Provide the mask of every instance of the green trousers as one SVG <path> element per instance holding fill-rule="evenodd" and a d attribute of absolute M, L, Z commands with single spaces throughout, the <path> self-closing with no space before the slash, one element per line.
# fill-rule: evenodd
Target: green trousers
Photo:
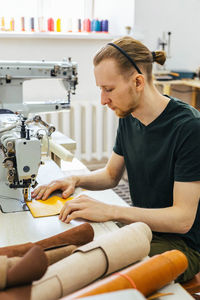
<path fill-rule="evenodd" d="M 197 274 L 200 270 L 200 253 L 197 251 L 189 247 L 188 246 L 182 238 L 173 236 L 173 235 L 168 234 L 163 236 L 157 235 L 153 235 L 153 238 L 151 243 L 151 247 L 149 255 L 150 257 L 156 255 L 156 254 L 160 254 L 166 251 L 172 250 L 174 249 L 182 251 L 186 256 L 188 260 L 188 266 L 187 270 L 176 279 L 176 282 L 182 283 L 187 281 L 193 278 L 195 274 Z"/>

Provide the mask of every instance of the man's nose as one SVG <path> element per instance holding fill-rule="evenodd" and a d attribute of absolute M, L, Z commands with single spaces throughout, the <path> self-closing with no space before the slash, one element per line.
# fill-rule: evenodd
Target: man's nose
<path fill-rule="evenodd" d="M 104 105 L 108 104 L 109 103 L 109 99 L 104 91 L 101 91 L 101 104 Z"/>

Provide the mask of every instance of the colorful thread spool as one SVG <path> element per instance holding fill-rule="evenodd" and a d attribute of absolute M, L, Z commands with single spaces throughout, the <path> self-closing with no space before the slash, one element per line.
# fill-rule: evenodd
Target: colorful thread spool
<path fill-rule="evenodd" d="M 48 26 L 46 27 L 48 27 L 48 31 L 54 31 L 54 22 L 53 18 L 49 18 L 47 22 Z"/>
<path fill-rule="evenodd" d="M 30 19 L 30 23 L 31 31 L 34 32 L 35 30 L 34 17 L 31 17 Z"/>
<path fill-rule="evenodd" d="M 38 29 L 40 32 L 44 32 L 45 30 L 44 17 L 42 16 L 38 18 Z"/>
<path fill-rule="evenodd" d="M 106 32 L 107 34 L 108 30 L 108 20 L 101 20 L 101 30 L 102 32 Z"/>
<path fill-rule="evenodd" d="M 4 31 L 5 31 L 5 18 L 3 16 L 1 19 L 1 30 Z"/>
<path fill-rule="evenodd" d="M 90 19 L 84 19 L 83 24 L 83 30 L 87 32 L 91 32 L 91 23 Z"/>
<path fill-rule="evenodd" d="M 25 18 L 23 17 L 21 17 L 21 31 L 25 31 Z"/>
<path fill-rule="evenodd" d="M 78 32 L 81 32 L 82 29 L 81 24 L 81 19 L 78 19 Z"/>
<path fill-rule="evenodd" d="M 10 23 L 10 31 L 14 31 L 15 27 L 14 29 L 14 18 L 11 18 Z"/>
<path fill-rule="evenodd" d="M 57 32 L 61 32 L 61 20 L 59 17 L 56 22 L 56 30 Z"/>

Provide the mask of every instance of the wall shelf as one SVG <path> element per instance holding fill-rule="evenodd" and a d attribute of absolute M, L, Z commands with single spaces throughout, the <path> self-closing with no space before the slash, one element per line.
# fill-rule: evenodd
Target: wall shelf
<path fill-rule="evenodd" d="M 119 37 L 119 35 L 114 35 L 107 33 L 85 33 L 87 32 L 79 33 L 74 33 L 45 32 L 0 32 L 0 38 L 28 38 L 47 39 L 71 39 L 98 40 L 111 40 Z M 134 33 L 133 37 L 136 39 L 140 40 L 144 37 L 142 35 L 138 33 Z"/>

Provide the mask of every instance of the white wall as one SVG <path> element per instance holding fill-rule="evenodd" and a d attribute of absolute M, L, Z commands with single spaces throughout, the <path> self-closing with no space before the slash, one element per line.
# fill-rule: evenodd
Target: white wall
<path fill-rule="evenodd" d="M 94 16 L 95 18 L 104 19 L 108 19 L 109 21 L 109 31 L 111 34 L 118 35 L 125 35 L 126 33 L 126 26 L 129 26 L 133 28 L 134 22 L 135 0 L 95 0 L 94 11 Z"/>
<path fill-rule="evenodd" d="M 200 24 L 200 0 L 135 0 L 135 29 L 141 31 L 144 35 L 144 43 L 152 50 L 156 50 L 157 43 L 157 39 L 162 36 L 163 31 L 172 31 L 171 48 L 172 57 L 167 63 L 169 68 L 176 69 L 181 69 L 196 70 L 200 65 L 200 40 L 199 36 Z"/>

